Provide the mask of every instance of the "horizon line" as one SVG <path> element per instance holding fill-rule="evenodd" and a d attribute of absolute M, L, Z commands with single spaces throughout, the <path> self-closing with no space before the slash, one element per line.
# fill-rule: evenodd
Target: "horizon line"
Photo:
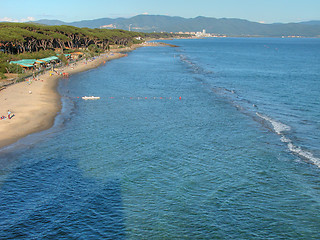
<path fill-rule="evenodd" d="M 86 21 L 91 21 L 108 18 L 109 19 L 120 19 L 118 18 L 128 19 L 139 16 L 157 16 L 170 17 L 175 18 L 175 17 L 179 18 L 190 19 L 195 19 L 200 17 L 218 19 L 216 20 L 225 19 L 232 19 L 243 20 L 251 22 L 254 22 L 262 24 L 283 24 L 296 23 L 300 23 L 316 21 L 320 21 L 320 18 L 319 20 L 315 19 L 309 20 L 301 20 L 285 22 L 278 21 L 276 22 L 268 22 L 261 20 L 262 21 L 250 20 L 244 18 L 230 17 L 223 17 L 219 18 L 215 17 L 210 17 L 201 15 L 194 17 L 189 17 L 173 16 L 166 14 L 154 14 L 142 13 L 140 14 L 134 15 L 130 17 L 101 17 L 89 19 L 85 19 L 72 21 L 68 21 L 57 19 L 42 18 L 37 20 L 33 17 L 29 17 L 22 19 L 15 19 L 7 17 L 0 18 L 0 22 L 4 22 L 23 23 L 27 23 L 41 21 L 45 20 L 50 21 L 60 21 L 66 23 L 72 23 Z"/>

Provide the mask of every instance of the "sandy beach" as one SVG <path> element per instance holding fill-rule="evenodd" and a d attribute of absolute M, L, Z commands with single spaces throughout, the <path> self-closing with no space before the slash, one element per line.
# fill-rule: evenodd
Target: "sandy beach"
<path fill-rule="evenodd" d="M 0 91 L 0 117 L 5 115 L 6 119 L 0 121 L 0 148 L 9 145 L 30 134 L 48 129 L 53 125 L 55 117 L 61 111 L 61 105 L 60 96 L 57 91 L 58 80 L 63 76 L 56 74 L 50 74 L 50 70 L 47 73 L 37 76 L 36 80 L 31 80 L 31 83 L 24 81 L 10 86 Z M 126 56 L 125 54 L 114 52 L 100 55 L 99 57 L 87 61 L 85 60 L 78 61 L 76 64 L 72 64 L 66 67 L 56 68 L 54 69 L 58 72 L 68 73 L 70 75 L 94 68 L 110 60 Z M 10 119 L 7 118 L 8 110 L 15 116 Z"/>

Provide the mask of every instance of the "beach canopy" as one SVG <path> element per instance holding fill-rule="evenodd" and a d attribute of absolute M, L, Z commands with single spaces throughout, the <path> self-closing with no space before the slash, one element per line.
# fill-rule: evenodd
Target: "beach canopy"
<path fill-rule="evenodd" d="M 51 61 L 55 61 L 60 59 L 56 56 L 52 56 L 50 57 L 39 59 L 41 61 L 47 62 L 47 63 Z"/>
<path fill-rule="evenodd" d="M 36 61 L 36 59 L 23 59 L 21 60 L 16 61 L 12 61 L 9 63 L 14 64 L 22 64 L 33 65 Z"/>
<path fill-rule="evenodd" d="M 54 61 L 61 60 L 56 56 L 52 56 L 50 57 L 39 59 L 24 59 L 16 61 L 11 61 L 10 64 L 15 64 L 20 65 L 20 66 L 25 68 L 29 68 L 33 67 L 35 63 L 51 63 L 49 62 Z"/>
<path fill-rule="evenodd" d="M 33 67 L 34 63 L 38 60 L 34 59 L 23 59 L 21 60 L 15 61 L 11 61 L 10 64 L 16 64 L 22 66 L 20 67 L 24 67 L 28 68 Z"/>
<path fill-rule="evenodd" d="M 40 59 L 35 62 L 36 63 L 41 64 L 42 63 L 46 63 L 46 61 L 42 60 L 40 60 Z"/>

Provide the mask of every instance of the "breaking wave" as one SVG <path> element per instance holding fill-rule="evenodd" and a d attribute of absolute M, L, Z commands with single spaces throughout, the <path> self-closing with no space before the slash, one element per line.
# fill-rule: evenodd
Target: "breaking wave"
<path fill-rule="evenodd" d="M 284 143 L 286 143 L 289 150 L 289 151 L 298 156 L 302 158 L 319 167 L 320 167 L 320 159 L 316 157 L 310 152 L 307 150 L 301 148 L 301 147 L 294 145 L 293 141 L 285 134 L 291 130 L 290 126 L 275 120 L 267 116 L 257 112 L 256 114 L 257 116 L 271 124 L 275 133 L 276 133 L 281 137 L 280 140 Z"/>
<path fill-rule="evenodd" d="M 282 132 L 287 132 L 291 130 L 291 128 L 287 125 L 284 124 L 269 117 L 259 113 L 256 113 L 256 115 L 270 123 L 273 127 L 274 131 L 279 135 L 281 135 L 284 133 Z"/>
<path fill-rule="evenodd" d="M 198 81 L 202 82 L 203 84 L 207 84 L 211 91 L 217 95 L 225 99 L 243 113 L 256 119 L 254 116 L 258 116 L 265 123 L 270 127 L 270 129 L 280 136 L 280 140 L 284 143 L 286 143 L 288 148 L 291 153 L 319 167 L 320 167 L 320 158 L 315 157 L 310 151 L 303 149 L 299 146 L 294 145 L 293 141 L 288 137 L 288 133 L 291 131 L 291 127 L 264 114 L 257 112 L 259 108 L 255 103 L 239 95 L 237 91 L 233 89 L 229 89 L 224 87 L 218 86 L 213 86 L 207 82 L 208 74 L 212 74 L 214 72 L 208 71 L 199 65 L 195 63 L 186 56 L 182 54 L 179 55 L 181 62 L 185 63 L 192 72 L 198 76 L 193 77 Z"/>

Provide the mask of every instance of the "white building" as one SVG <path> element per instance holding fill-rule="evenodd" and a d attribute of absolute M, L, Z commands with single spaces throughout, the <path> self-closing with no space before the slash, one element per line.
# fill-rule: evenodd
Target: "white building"
<path fill-rule="evenodd" d="M 210 37 L 210 34 L 207 34 L 205 29 L 204 28 L 202 32 L 198 32 L 196 33 L 196 37 Z"/>

